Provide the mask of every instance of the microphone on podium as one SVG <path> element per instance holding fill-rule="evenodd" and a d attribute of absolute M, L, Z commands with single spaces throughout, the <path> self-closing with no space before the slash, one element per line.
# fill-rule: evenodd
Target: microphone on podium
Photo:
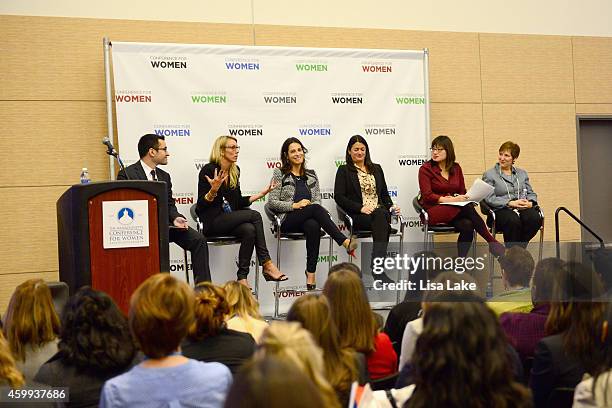
<path fill-rule="evenodd" d="M 128 176 L 124 165 L 120 157 L 118 152 L 114 147 L 109 137 L 104 137 L 102 140 L 102 144 L 103 144 L 108 147 L 106 152 L 107 154 L 116 158 L 120 168 L 124 173 L 127 179 L 129 180 L 129 176 Z"/>

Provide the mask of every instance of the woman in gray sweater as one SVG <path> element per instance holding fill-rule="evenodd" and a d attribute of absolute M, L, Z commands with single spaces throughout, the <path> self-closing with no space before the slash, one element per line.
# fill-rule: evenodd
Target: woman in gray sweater
<path fill-rule="evenodd" d="M 355 240 L 347 238 L 338 228 L 331 218 L 326 209 L 321 206 L 320 186 L 315 170 L 306 169 L 305 162 L 305 155 L 307 150 L 299 139 L 293 137 L 285 140 L 282 146 L 280 156 L 282 167 L 274 170 L 272 185 L 276 186 L 270 193 L 266 206 L 281 217 L 281 232 L 303 232 L 306 237 L 307 261 L 306 269 L 307 289 L 312 290 L 316 289 L 315 275 L 320 243 L 320 229 L 328 233 L 337 244 L 343 246 L 351 256 L 354 256 L 354 250 L 357 244 Z"/>
<path fill-rule="evenodd" d="M 496 214 L 496 230 L 503 232 L 504 242 L 507 248 L 517 244 L 525 248 L 528 242 L 534 237 L 541 226 L 541 218 L 537 209 L 537 196 L 530 183 L 528 173 L 524 170 L 514 166 L 515 161 L 520 156 L 520 146 L 508 140 L 499 147 L 498 162 L 495 166 L 484 173 L 483 180 L 494 187 L 494 191 L 484 200 Z"/>

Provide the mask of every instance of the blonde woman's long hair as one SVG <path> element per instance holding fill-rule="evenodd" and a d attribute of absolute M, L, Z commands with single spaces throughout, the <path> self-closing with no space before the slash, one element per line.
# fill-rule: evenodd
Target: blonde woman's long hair
<path fill-rule="evenodd" d="M 325 403 L 325 407 L 340 407 L 340 404 L 332 386 L 326 377 L 322 350 L 317 346 L 315 341 L 309 331 L 301 327 L 300 323 L 296 322 L 273 322 L 263 333 L 256 357 L 275 356 L 286 362 L 290 363 L 297 367 L 310 378 L 320 391 Z"/>
<path fill-rule="evenodd" d="M 224 135 L 217 137 L 213 145 L 209 159 L 210 162 L 221 166 L 221 160 L 224 156 L 225 148 L 227 142 L 231 139 L 237 142 L 237 140 L 234 136 Z M 239 173 L 236 163 L 231 163 L 229 170 L 229 184 L 230 188 L 234 188 L 238 185 Z"/>
<path fill-rule="evenodd" d="M 16 360 L 25 362 L 26 346 L 41 347 L 57 338 L 60 330 L 60 320 L 54 308 L 50 289 L 42 279 L 29 279 L 16 287 L 8 306 L 4 331 L 6 338 Z"/>
<path fill-rule="evenodd" d="M 17 388 L 23 386 L 25 382 L 23 374 L 17 369 L 16 364 L 8 343 L 0 330 L 0 385 L 7 385 L 13 388 Z"/>
<path fill-rule="evenodd" d="M 250 291 L 250 289 L 236 281 L 229 281 L 222 286 L 226 293 L 226 300 L 229 306 L 229 317 L 236 315 L 239 317 L 244 318 L 250 317 L 259 320 L 263 320 L 263 319 L 259 311 L 259 304 Z"/>

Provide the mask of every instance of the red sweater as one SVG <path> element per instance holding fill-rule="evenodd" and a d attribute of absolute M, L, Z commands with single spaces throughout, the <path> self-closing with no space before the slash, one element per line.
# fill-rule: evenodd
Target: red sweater
<path fill-rule="evenodd" d="M 396 373 L 398 368 L 398 360 L 397 355 L 387 334 L 380 332 L 375 338 L 375 351 L 371 353 L 367 356 L 367 364 L 369 375 L 371 379 L 379 379 Z"/>
<path fill-rule="evenodd" d="M 466 194 L 466 189 L 462 170 L 459 164 L 455 163 L 449 173 L 449 178 L 447 181 L 441 174 L 441 170 L 437 163 L 431 160 L 420 166 L 418 177 L 421 196 L 420 204 L 426 209 L 429 216 L 429 223 L 433 224 L 448 223 L 455 218 L 460 211 L 459 207 L 438 204 L 438 199 L 442 196 L 447 196 L 455 194 Z"/>

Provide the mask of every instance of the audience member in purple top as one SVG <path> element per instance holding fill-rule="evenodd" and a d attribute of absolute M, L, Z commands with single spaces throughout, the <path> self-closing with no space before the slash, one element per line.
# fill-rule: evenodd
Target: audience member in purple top
<path fill-rule="evenodd" d="M 65 305 L 61 317 L 62 327 L 60 335 L 59 352 L 41 367 L 35 377 L 35 381 L 55 387 L 70 387 L 70 400 L 67 407 L 98 407 L 101 389 L 105 381 L 126 371 L 138 360 L 129 330 L 127 319 L 108 295 L 88 287 L 83 287 L 76 292 Z"/>
<path fill-rule="evenodd" d="M 222 407 L 233 378 L 228 368 L 219 363 L 205 363 L 190 359 L 180 355 L 180 345 L 194 321 L 194 308 L 195 298 L 191 289 L 184 283 L 165 273 L 161 273 L 152 276 L 140 285 L 133 295 L 130 302 L 129 323 L 134 338 L 147 359 L 127 372 L 106 382 L 102 390 L 100 407 L 141 407 L 145 408 L 180 407 Z"/>
<path fill-rule="evenodd" d="M 519 354 L 524 366 L 527 359 L 533 357 L 536 344 L 539 340 L 545 336 L 545 324 L 549 313 L 552 294 L 553 283 L 559 275 L 565 264 L 563 261 L 556 258 L 548 258 L 539 262 L 535 269 L 531 291 L 534 307 L 530 313 L 514 312 L 503 313 L 500 317 L 500 324 L 504 330 L 510 342 Z M 529 371 L 525 373 L 529 376 Z"/>
<path fill-rule="evenodd" d="M 545 329 L 549 336 L 542 339 L 536 346 L 531 374 L 530 383 L 536 408 L 550 406 L 549 400 L 555 389 L 563 387 L 574 388 L 581 380 L 587 368 L 594 365 L 593 360 L 598 358 L 598 353 L 593 352 L 597 349 L 597 338 L 600 333 L 600 324 L 604 314 L 606 303 L 598 301 L 603 293 L 603 288 L 597 274 L 591 269 L 577 263 L 569 262 L 566 267 L 561 269 L 555 279 L 551 307 Z"/>

